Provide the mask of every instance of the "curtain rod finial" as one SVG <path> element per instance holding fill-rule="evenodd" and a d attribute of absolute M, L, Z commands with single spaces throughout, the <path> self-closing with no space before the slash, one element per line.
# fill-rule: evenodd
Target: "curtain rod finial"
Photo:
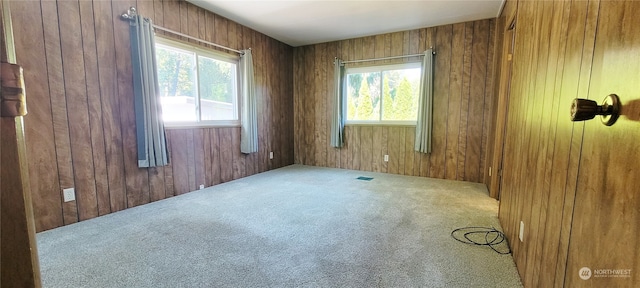
<path fill-rule="evenodd" d="M 122 18 L 125 19 L 132 19 L 137 15 L 137 11 L 135 7 L 131 6 L 126 12 L 121 15 Z"/>

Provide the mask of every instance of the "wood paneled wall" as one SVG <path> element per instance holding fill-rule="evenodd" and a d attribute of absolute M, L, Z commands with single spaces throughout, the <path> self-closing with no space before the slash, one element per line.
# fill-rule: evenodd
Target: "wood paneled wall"
<path fill-rule="evenodd" d="M 502 187 L 499 218 L 512 246 L 514 259 L 525 287 L 636 287 L 640 280 L 640 253 L 638 249 L 638 236 L 640 208 L 634 179 L 640 178 L 640 165 L 638 161 L 638 118 L 640 107 L 637 103 L 639 85 L 636 80 L 640 71 L 637 61 L 640 40 L 637 28 L 640 24 L 636 16 L 640 11 L 640 3 L 632 1 L 508 1 L 503 17 L 516 12 L 515 44 L 506 130 Z M 568 119 L 572 98 L 588 98 L 600 102 L 608 93 L 620 93 L 624 105 L 622 118 L 612 127 L 604 127 L 598 119 L 587 122 L 572 122 Z M 596 277 L 586 280 L 578 278 L 581 267 L 595 269 L 630 269 L 630 277 Z M 523 242 L 518 240 L 520 221 L 525 225 Z M 497 28 L 504 32 L 505 26 Z"/>
<path fill-rule="evenodd" d="M 294 67 L 295 163 L 321 166 L 479 182 L 483 182 L 487 168 L 486 159 L 491 118 L 494 79 L 493 66 L 495 20 L 476 21 L 366 37 L 294 48 Z M 337 149 L 330 146 L 331 107 L 333 103 L 333 59 L 354 60 L 421 53 L 429 47 L 434 47 L 437 53 L 435 60 L 433 152 L 429 154 L 414 153 L 415 127 L 387 126 L 366 126 L 348 125 L 345 129 L 345 147 Z M 385 60 L 369 64 L 391 64 L 396 62 Z M 389 154 L 389 162 L 382 161 L 385 154 Z M 420 59 L 405 59 L 399 61 L 420 61 Z"/>
<path fill-rule="evenodd" d="M 293 163 L 293 80 L 293 51 L 291 47 L 241 25 L 183 1 L 110 1 L 97 0 L 93 1 L 15 1 L 11 2 L 18 63 L 24 67 L 29 113 L 25 119 L 27 147 L 37 231 L 42 231 L 195 190 L 202 184 L 209 186 Z M 212 42 L 238 49 L 252 48 L 258 97 L 259 153 L 244 155 L 239 152 L 239 127 L 167 130 L 172 165 L 160 168 L 141 169 L 137 167 L 133 95 L 128 24 L 118 17 L 131 6 L 136 6 L 140 14 L 152 18 L 155 24 Z M 77 201 L 63 203 L 62 188 L 75 187 Z M 268 159 L 269 151 L 274 151 L 274 160 Z"/>

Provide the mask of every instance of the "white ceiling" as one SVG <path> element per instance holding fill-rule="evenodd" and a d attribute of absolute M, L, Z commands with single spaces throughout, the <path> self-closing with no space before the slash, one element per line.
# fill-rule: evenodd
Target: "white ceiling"
<path fill-rule="evenodd" d="M 349 0 L 345 1 L 329 0 L 320 1 L 302 0 L 186 0 L 192 3 L 295 47 L 305 45 L 386 33 L 497 17 L 505 0 L 415 0 L 411 1 L 401 0 Z"/>

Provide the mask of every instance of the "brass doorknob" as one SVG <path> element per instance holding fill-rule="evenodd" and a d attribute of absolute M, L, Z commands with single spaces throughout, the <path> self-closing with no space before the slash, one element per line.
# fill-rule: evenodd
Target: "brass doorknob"
<path fill-rule="evenodd" d="M 615 94 L 610 94 L 603 100 L 602 105 L 599 105 L 593 100 L 577 98 L 573 100 L 571 107 L 571 121 L 583 121 L 593 119 L 596 115 L 600 115 L 602 123 L 607 126 L 613 125 L 619 117 L 621 108 L 619 97 Z"/>

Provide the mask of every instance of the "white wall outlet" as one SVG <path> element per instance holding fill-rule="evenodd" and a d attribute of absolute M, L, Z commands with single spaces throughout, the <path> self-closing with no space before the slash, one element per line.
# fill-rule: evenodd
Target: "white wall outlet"
<path fill-rule="evenodd" d="M 490 166 L 488 172 L 489 177 L 493 176 L 492 175 L 492 169 Z"/>
<path fill-rule="evenodd" d="M 76 200 L 75 199 L 75 189 L 73 188 L 65 188 L 67 189 L 63 189 L 63 194 L 64 202 L 68 202 Z"/>
<path fill-rule="evenodd" d="M 520 221 L 519 238 L 520 241 L 523 242 L 524 234 L 524 222 L 522 221 Z"/>
<path fill-rule="evenodd" d="M 200 184 L 199 187 L 200 191 L 201 190 L 205 188 L 204 184 Z"/>
<path fill-rule="evenodd" d="M 387 162 L 389 161 L 389 155 L 384 155 L 384 161 Z"/>
<path fill-rule="evenodd" d="M 273 152 L 270 152 L 269 155 L 269 159 L 273 159 L 274 155 L 273 157 Z"/>

